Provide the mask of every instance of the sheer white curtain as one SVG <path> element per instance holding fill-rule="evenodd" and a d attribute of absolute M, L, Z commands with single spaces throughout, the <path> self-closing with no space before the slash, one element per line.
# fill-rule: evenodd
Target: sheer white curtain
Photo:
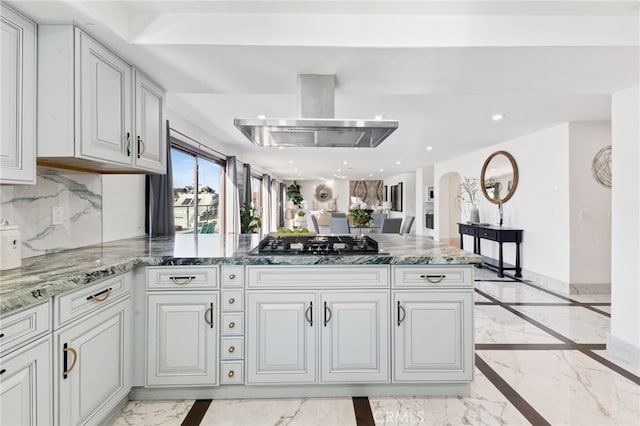
<path fill-rule="evenodd" d="M 272 229 L 271 226 L 271 179 L 269 174 L 263 174 L 262 179 L 261 189 L 262 211 L 262 233 L 267 234 Z"/>
<path fill-rule="evenodd" d="M 278 195 L 280 187 L 280 183 L 275 180 L 271 180 L 271 220 L 270 225 L 272 230 L 274 231 L 278 229 L 279 211 Z"/>

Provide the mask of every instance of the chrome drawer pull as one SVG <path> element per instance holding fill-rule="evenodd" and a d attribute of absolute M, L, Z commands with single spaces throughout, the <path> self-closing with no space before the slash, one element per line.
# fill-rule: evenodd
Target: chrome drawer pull
<path fill-rule="evenodd" d="M 235 373 L 234 370 L 230 370 L 228 373 L 228 377 L 230 378 L 234 377 Z"/>
<path fill-rule="evenodd" d="M 229 300 L 229 304 L 234 304 L 235 302 L 235 298 L 230 298 Z"/>
<path fill-rule="evenodd" d="M 229 276 L 229 280 L 230 279 L 232 280 L 236 278 L 236 275 L 234 274 L 230 274 Z"/>
<path fill-rule="evenodd" d="M 305 319 L 309 324 L 311 326 L 313 326 L 313 302 L 311 301 L 305 312 L 304 317 L 305 315 Z"/>
<path fill-rule="evenodd" d="M 231 329 L 235 327 L 235 323 L 234 322 L 230 322 L 229 324 L 229 328 L 231 328 Z"/>
<path fill-rule="evenodd" d="M 401 302 L 399 300 L 397 303 L 397 315 L 398 319 L 397 322 L 397 326 L 400 326 L 402 322 L 406 319 L 406 312 L 404 308 L 404 307 L 401 306 Z M 402 316 L 399 315 L 402 313 Z"/>
<path fill-rule="evenodd" d="M 433 283 L 438 283 L 442 281 L 446 276 L 447 275 L 420 275 L 420 278 L 425 279 L 430 282 Z"/>
<path fill-rule="evenodd" d="M 324 324 L 325 328 L 326 326 L 332 318 L 332 314 L 331 309 L 327 306 L 327 302 L 324 302 Z"/>
<path fill-rule="evenodd" d="M 174 284 L 179 285 L 185 285 L 189 283 L 194 279 L 197 278 L 194 276 L 171 276 L 170 279 Z"/>
<path fill-rule="evenodd" d="M 96 302 L 102 302 L 108 299 L 113 288 L 109 288 L 102 291 L 87 297 L 86 300 L 92 300 Z M 101 295 L 104 294 L 104 297 L 97 297 Z"/>
<path fill-rule="evenodd" d="M 211 328 L 213 328 L 214 327 L 213 308 L 214 310 L 213 303 L 210 303 L 210 307 L 208 307 L 205 311 L 204 316 L 204 320 L 207 325 Z"/>

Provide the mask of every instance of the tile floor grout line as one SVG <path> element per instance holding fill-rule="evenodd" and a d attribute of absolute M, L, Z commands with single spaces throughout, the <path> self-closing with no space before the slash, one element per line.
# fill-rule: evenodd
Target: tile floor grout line
<path fill-rule="evenodd" d="M 531 424 L 536 426 L 547 425 L 551 426 L 551 424 L 509 384 L 477 354 L 475 354 L 475 365 L 482 373 L 505 397 Z"/>
<path fill-rule="evenodd" d="M 611 314 L 604 311 L 602 311 L 594 307 L 585 305 L 581 305 L 581 307 L 582 307 L 589 310 L 594 312 L 605 316 L 610 318 L 611 316 Z"/>
<path fill-rule="evenodd" d="M 200 425 L 203 418 L 212 403 L 212 399 L 208 399 L 204 400 L 196 400 L 185 418 L 181 424 L 181 426 L 196 426 Z"/>
<path fill-rule="evenodd" d="M 475 350 L 602 350 L 606 349 L 606 344 L 590 343 L 578 343 L 574 344 L 558 343 L 475 343 Z"/>
<path fill-rule="evenodd" d="M 640 385 L 640 377 L 610 361 L 600 355 L 595 353 L 591 350 L 583 349 L 579 349 L 580 352 L 621 375 L 629 380 L 633 382 L 637 385 Z"/>
<path fill-rule="evenodd" d="M 352 397 L 353 406 L 355 414 L 356 422 L 356 426 L 375 426 L 375 423 L 369 399 L 368 397 Z"/>

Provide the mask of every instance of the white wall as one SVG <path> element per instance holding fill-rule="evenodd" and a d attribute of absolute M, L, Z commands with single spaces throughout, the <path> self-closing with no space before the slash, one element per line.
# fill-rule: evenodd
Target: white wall
<path fill-rule="evenodd" d="M 427 166 L 416 170 L 416 217 L 414 225 L 415 233 L 419 235 L 433 236 L 433 230 L 426 227 L 425 215 L 427 211 L 433 211 L 434 207 L 434 202 L 427 202 L 427 186 L 433 185 L 433 176 L 434 170 L 433 166 Z"/>
<path fill-rule="evenodd" d="M 613 174 L 612 191 L 611 290 L 611 331 L 607 341 L 607 350 L 614 354 L 638 365 L 640 357 L 640 227 L 640 126 L 638 117 L 640 117 L 640 85 L 612 94 L 612 120 Z"/>
<path fill-rule="evenodd" d="M 102 175 L 102 190 L 103 210 L 102 225 L 103 241 L 106 242 L 145 234 L 145 175 L 116 175 Z"/>
<path fill-rule="evenodd" d="M 403 199 L 402 204 L 402 212 L 390 212 L 389 216 L 393 218 L 403 218 L 407 216 L 416 216 L 416 173 L 405 173 L 385 178 L 384 183 L 389 189 L 391 185 L 396 185 L 399 183 L 403 183 L 402 196 Z M 415 233 L 416 226 L 414 223 L 411 233 Z M 424 215 L 421 220 L 424 221 Z M 420 219 L 417 217 L 416 221 Z"/>
<path fill-rule="evenodd" d="M 307 202 L 307 210 L 319 210 L 327 208 L 327 202 L 321 202 L 315 199 L 315 190 L 318 185 L 327 185 L 332 191 L 332 198 L 336 200 L 336 207 L 338 212 L 347 212 L 349 207 L 349 180 L 343 180 L 327 181 L 321 180 L 297 180 L 296 182 L 300 185 L 302 198 Z M 289 186 L 294 181 L 284 181 L 285 185 Z"/>
<path fill-rule="evenodd" d="M 523 229 L 522 266 L 541 285 L 552 286 L 558 281 L 565 284 L 565 288 L 559 289 L 567 292 L 570 277 L 569 240 L 569 124 L 565 123 L 560 125 L 488 147 L 454 159 L 436 164 L 434 170 L 434 181 L 439 185 L 441 177 L 448 173 L 458 173 L 463 177 L 474 177 L 479 179 L 482 166 L 487 157 L 495 151 L 504 150 L 512 154 L 518 166 L 519 172 L 519 183 L 514 195 L 504 206 L 504 226 Z M 498 224 L 498 210 L 496 205 L 481 197 L 480 206 L 480 221 L 494 224 Z M 483 241 L 482 253 L 497 259 L 497 244 Z M 514 263 L 515 251 L 511 244 L 505 244 L 505 262 Z M 438 199 L 436 205 L 438 215 L 442 200 Z M 439 228 L 435 235 L 440 238 Z M 451 191 L 450 196 L 455 197 L 455 192 Z M 440 221 L 436 220 L 437 228 Z M 447 236 L 446 230 L 443 235 Z"/>
<path fill-rule="evenodd" d="M 611 144 L 611 124 L 607 122 L 578 122 L 570 124 L 569 159 L 570 185 L 570 281 L 572 285 L 580 284 L 580 291 L 586 291 L 589 285 L 594 293 L 609 291 L 611 279 L 611 224 L 610 220 L 611 204 L 611 189 L 603 186 L 593 178 L 591 168 L 592 160 L 599 150 Z"/>

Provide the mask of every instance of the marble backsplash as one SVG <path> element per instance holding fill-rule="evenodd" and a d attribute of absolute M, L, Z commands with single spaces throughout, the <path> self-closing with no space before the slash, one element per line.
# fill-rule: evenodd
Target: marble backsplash
<path fill-rule="evenodd" d="M 8 220 L 20 226 L 22 243 L 21 252 L 23 258 L 95 244 L 102 242 L 102 178 L 100 174 L 55 169 L 38 167 L 36 185 L 0 185 L 0 219 Z M 62 224 L 52 224 L 52 211 L 53 207 L 62 208 Z"/>

